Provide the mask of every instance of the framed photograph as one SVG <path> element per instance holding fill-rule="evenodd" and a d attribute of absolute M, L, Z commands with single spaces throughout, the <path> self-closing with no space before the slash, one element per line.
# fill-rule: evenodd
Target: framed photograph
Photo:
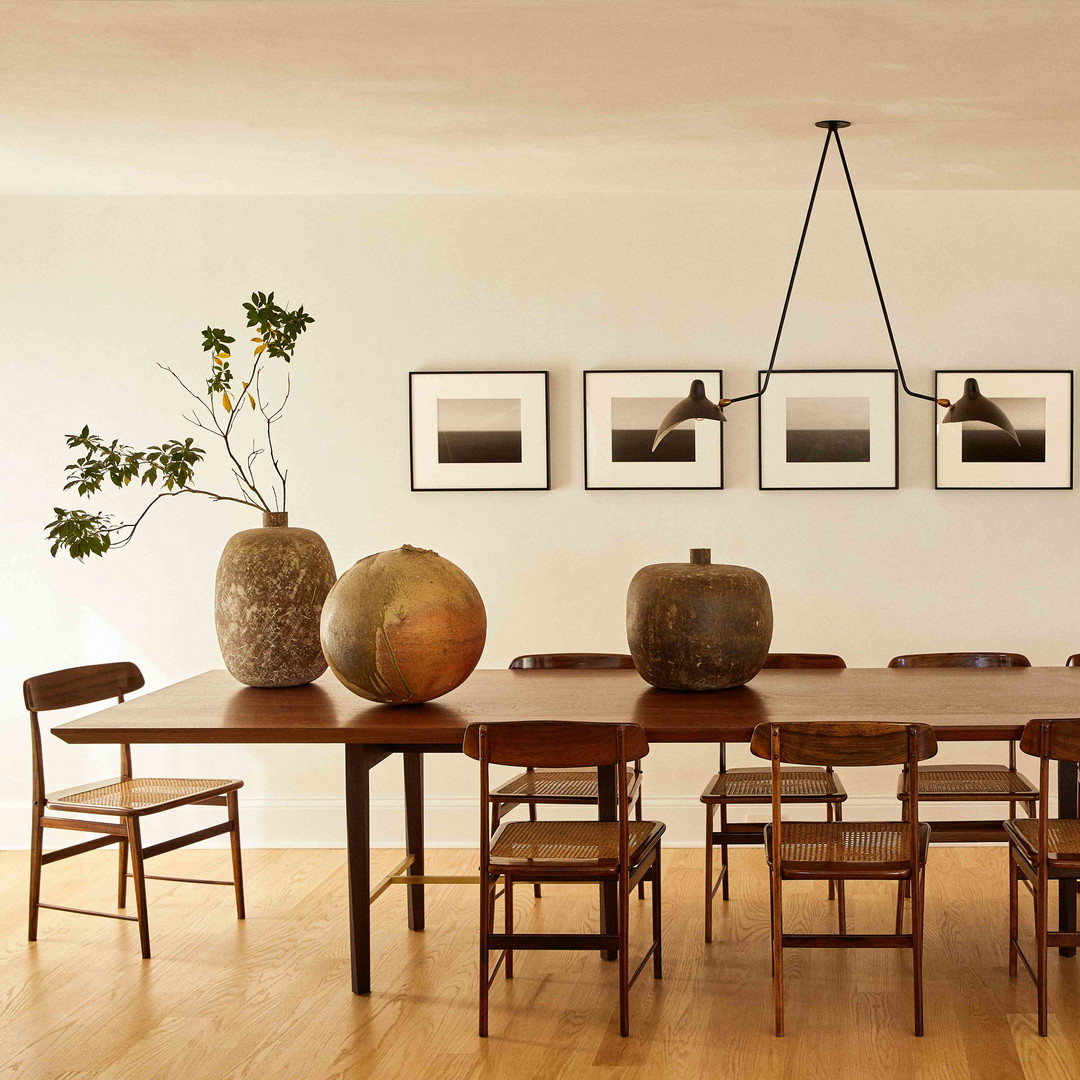
<path fill-rule="evenodd" d="M 935 482 L 936 489 L 1071 489 L 1073 485 L 1073 374 L 1072 370 L 940 370 L 936 372 L 936 397 L 957 401 L 963 394 L 965 379 L 976 378 L 981 393 L 992 400 L 1006 413 L 1016 432 L 1019 444 L 1006 431 L 981 422 L 940 423 L 944 411 L 936 409 Z"/>
<path fill-rule="evenodd" d="M 550 489 L 548 375 L 546 371 L 465 371 L 457 372 L 411 372 L 409 377 L 411 489 L 415 491 L 516 490 L 546 490 Z"/>
<path fill-rule="evenodd" d="M 654 451 L 652 447 L 657 429 L 667 412 L 689 394 L 692 380 L 702 379 L 708 398 L 714 402 L 722 396 L 722 374 L 721 370 L 593 370 L 583 372 L 585 488 L 592 489 L 722 489 L 723 485 L 723 422 L 688 421 L 671 431 Z"/>
<path fill-rule="evenodd" d="M 764 490 L 896 489 L 898 485 L 898 384 L 896 370 L 859 369 L 851 370 L 774 370 L 766 392 L 759 400 L 759 487 Z M 759 389 L 764 380 L 764 371 L 759 372 Z"/>

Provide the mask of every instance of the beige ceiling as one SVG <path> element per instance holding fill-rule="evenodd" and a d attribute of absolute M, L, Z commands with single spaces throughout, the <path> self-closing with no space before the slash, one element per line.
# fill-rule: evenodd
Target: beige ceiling
<path fill-rule="evenodd" d="M 427 2 L 200 2 L 196 0 L 1 0 L 0 5 L 0 193 L 75 193 L 679 192 L 740 188 L 807 188 L 821 138 L 812 121 L 830 116 L 854 121 L 845 143 L 860 188 L 1075 188 L 1080 186 L 1080 1 L 1071 0 L 771 0 L 701 3 L 646 0 L 431 0 Z"/>

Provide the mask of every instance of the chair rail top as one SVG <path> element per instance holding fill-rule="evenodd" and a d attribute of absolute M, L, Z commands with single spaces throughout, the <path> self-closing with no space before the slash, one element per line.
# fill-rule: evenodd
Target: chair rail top
<path fill-rule="evenodd" d="M 1026 725 L 1020 743 L 1021 750 L 1027 754 L 1037 757 L 1045 756 L 1053 760 L 1080 762 L 1080 719 L 1070 718 L 1064 718 L 1055 720 L 1033 719 Z M 1046 734 L 1046 743 L 1042 742 L 1044 729 Z"/>
<path fill-rule="evenodd" d="M 774 755 L 772 736 L 774 728 L 777 732 L 776 758 L 779 762 L 804 765 L 861 766 L 896 765 L 929 759 L 937 753 L 937 741 L 932 728 L 924 723 L 901 723 L 854 721 L 843 722 L 827 721 L 796 722 L 782 724 L 768 723 L 756 726 L 751 741 L 750 751 L 758 757 L 772 759 Z"/>
<path fill-rule="evenodd" d="M 74 707 L 94 703 L 128 694 L 143 687 L 145 679 L 136 664 L 126 661 L 75 667 L 53 671 L 29 678 L 23 682 L 24 705 L 31 712 L 42 712 Z"/>
<path fill-rule="evenodd" d="M 651 742 L 748 742 L 757 723 L 847 719 L 930 724 L 940 740 L 1002 742 L 1019 738 L 1031 717 L 1075 718 L 1080 698 L 1080 669 L 1061 666 L 990 670 L 861 668 L 763 671 L 746 687 L 715 692 L 683 693 L 653 689 L 631 670 L 577 670 L 545 673 L 482 669 L 446 697 L 421 705 L 385 706 L 358 699 L 329 674 L 305 688 L 258 689 L 241 686 L 225 670 L 207 672 L 52 728 L 56 735 L 68 743 L 319 743 L 424 746 L 458 752 L 468 723 L 534 719 L 638 723 Z"/>

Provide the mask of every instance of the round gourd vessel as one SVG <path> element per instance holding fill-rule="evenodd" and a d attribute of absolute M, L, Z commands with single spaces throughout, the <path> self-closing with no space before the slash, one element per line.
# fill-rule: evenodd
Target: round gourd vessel
<path fill-rule="evenodd" d="M 323 602 L 337 578 L 330 553 L 321 537 L 312 530 L 288 527 L 288 513 L 264 513 L 264 527 L 238 532 L 227 542 L 218 566 L 215 589 L 215 621 L 219 643 L 227 669 L 240 682 L 257 687 L 287 687 L 308 684 L 324 673 L 327 667 L 319 642 L 319 623 Z"/>
<path fill-rule="evenodd" d="M 740 686 L 752 679 L 764 666 L 771 642 L 773 621 L 770 591 L 764 577 L 752 568 L 712 563 L 709 549 L 692 549 L 690 563 L 653 564 L 640 569 L 630 583 L 627 600 L 627 637 L 636 668 L 645 680 L 658 688 L 685 691 L 719 690 Z"/>
<path fill-rule="evenodd" d="M 326 599 L 321 618 L 322 649 L 333 673 L 352 692 L 368 700 L 390 704 L 413 704 L 440 697 L 457 687 L 472 673 L 482 654 L 486 637 L 486 611 L 476 586 L 461 569 L 435 552 L 408 546 L 362 558 L 341 577 Z"/>

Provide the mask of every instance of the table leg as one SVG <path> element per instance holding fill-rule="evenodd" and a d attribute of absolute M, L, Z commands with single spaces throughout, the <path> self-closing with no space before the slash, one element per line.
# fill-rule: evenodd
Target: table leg
<path fill-rule="evenodd" d="M 616 821 L 618 816 L 616 770 L 613 765 L 597 768 L 598 780 L 598 818 L 602 821 Z M 600 884 L 600 933 L 605 934 L 614 934 L 618 932 L 618 883 L 614 881 Z M 618 957 L 617 951 L 605 951 L 600 953 L 603 959 L 611 961 Z"/>
<path fill-rule="evenodd" d="M 1078 818 L 1078 804 L 1078 767 L 1076 762 L 1066 761 L 1058 761 L 1058 816 L 1062 818 Z M 1077 924 L 1077 880 L 1068 878 L 1059 880 L 1059 930 L 1063 932 L 1075 932 Z M 1076 947 L 1064 947 L 1059 949 L 1059 955 L 1065 957 L 1076 956 Z"/>
<path fill-rule="evenodd" d="M 423 753 L 405 752 L 402 756 L 404 766 L 405 800 L 406 854 L 413 856 L 413 862 L 406 874 L 422 876 L 424 872 L 424 832 Z M 423 931 L 425 926 L 425 904 L 423 883 L 407 886 L 408 925 L 412 931 Z"/>
<path fill-rule="evenodd" d="M 352 988 L 353 994 L 368 994 L 371 988 L 370 878 L 370 780 L 367 748 L 361 744 L 345 744 L 345 780 L 349 924 Z"/>

